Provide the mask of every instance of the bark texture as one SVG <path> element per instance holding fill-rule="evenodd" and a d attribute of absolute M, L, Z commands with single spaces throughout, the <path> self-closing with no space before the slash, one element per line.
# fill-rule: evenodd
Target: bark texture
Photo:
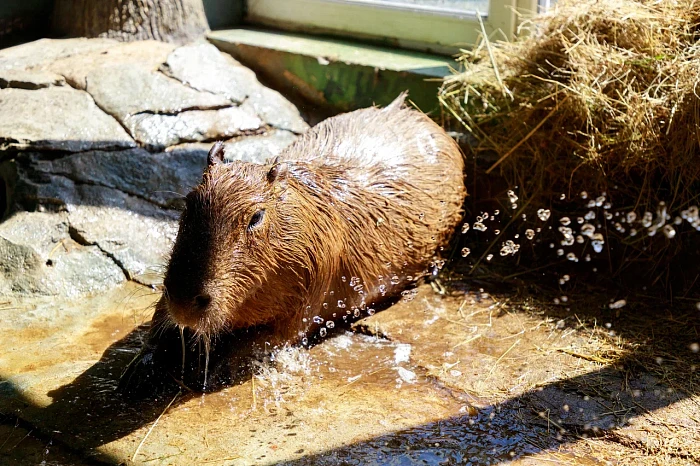
<path fill-rule="evenodd" d="M 169 42 L 183 43 L 195 40 L 209 30 L 202 0 L 56 0 L 53 15 L 53 29 L 56 34 L 74 37 L 107 37 L 126 42 L 130 41 L 152 39 Z"/>

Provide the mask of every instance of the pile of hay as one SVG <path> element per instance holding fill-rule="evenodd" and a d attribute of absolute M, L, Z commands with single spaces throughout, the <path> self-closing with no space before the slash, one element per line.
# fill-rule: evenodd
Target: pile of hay
<path fill-rule="evenodd" d="M 658 281 L 669 269 L 672 259 L 692 241 L 697 254 L 700 225 L 695 206 L 700 204 L 700 2 L 692 0 L 562 0 L 550 11 L 535 18 L 529 35 L 513 43 L 489 43 L 488 39 L 461 57 L 466 71 L 446 79 L 439 96 L 447 115 L 470 131 L 478 142 L 472 147 L 480 176 L 501 174 L 510 186 L 517 186 L 519 199 L 533 211 L 543 207 L 574 219 L 590 210 L 590 200 L 603 194 L 618 216 L 597 227 L 607 230 L 606 256 L 616 264 L 609 269 L 618 275 L 627 266 L 643 261 L 648 266 L 648 277 Z M 692 282 L 700 270 L 695 263 L 695 270 L 685 273 Z M 573 222 L 575 236 L 580 226 Z"/>

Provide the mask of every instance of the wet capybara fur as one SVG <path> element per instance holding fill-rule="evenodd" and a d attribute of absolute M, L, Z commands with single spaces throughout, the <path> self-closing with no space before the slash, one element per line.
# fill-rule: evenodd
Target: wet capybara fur
<path fill-rule="evenodd" d="M 427 116 L 404 105 L 404 94 L 384 109 L 368 108 L 330 118 L 306 132 L 268 165 L 241 162 L 223 163 L 223 143 L 212 147 L 201 183 L 187 195 L 177 237 L 164 280 L 163 294 L 157 305 L 147 343 L 122 376 L 120 387 L 125 394 L 141 394 L 158 388 L 163 380 L 175 378 L 195 389 L 207 389 L 239 372 L 254 348 L 268 349 L 284 344 L 307 343 L 330 326 L 327 322 L 341 323 L 363 317 L 388 304 L 428 272 L 429 265 L 446 245 L 461 217 L 465 192 L 462 153 L 452 139 Z"/>

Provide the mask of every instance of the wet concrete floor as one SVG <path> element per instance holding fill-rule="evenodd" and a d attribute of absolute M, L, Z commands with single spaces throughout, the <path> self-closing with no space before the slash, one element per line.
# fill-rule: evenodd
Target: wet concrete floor
<path fill-rule="evenodd" d="M 310 349 L 284 349 L 271 361 L 261 361 L 256 374 L 247 382 L 205 395 L 186 393 L 138 403 L 125 402 L 113 392 L 121 371 L 140 346 L 143 329 L 158 293 L 145 286 L 129 283 L 92 298 L 60 303 L 56 298 L 7 299 L 0 304 L 4 316 L 0 336 L 0 414 L 0 462 L 16 464 L 278 464 L 686 464 L 699 462 L 700 401 L 697 371 L 670 361 L 658 372 L 628 365 L 635 343 L 602 326 L 590 325 L 576 316 L 553 317 L 532 306 L 520 305 L 479 292 L 438 295 L 426 284 L 392 308 L 365 319 Z M 690 350 L 683 363 L 699 358 Z M 689 370 L 684 380 L 672 371 Z"/>

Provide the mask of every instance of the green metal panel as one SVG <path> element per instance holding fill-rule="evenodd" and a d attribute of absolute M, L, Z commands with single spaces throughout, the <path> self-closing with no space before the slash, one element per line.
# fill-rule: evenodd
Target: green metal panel
<path fill-rule="evenodd" d="M 372 46 L 335 39 L 313 37 L 289 33 L 241 29 L 212 32 L 209 36 L 210 41 L 256 71 L 275 86 L 288 92 L 296 92 L 316 105 L 329 107 L 336 110 L 346 111 L 375 104 L 385 105 L 392 101 L 400 92 L 408 90 L 410 99 L 426 113 L 437 108 L 437 91 L 441 78 L 450 73 L 450 66 L 456 65 L 450 59 L 416 52 Z"/>

